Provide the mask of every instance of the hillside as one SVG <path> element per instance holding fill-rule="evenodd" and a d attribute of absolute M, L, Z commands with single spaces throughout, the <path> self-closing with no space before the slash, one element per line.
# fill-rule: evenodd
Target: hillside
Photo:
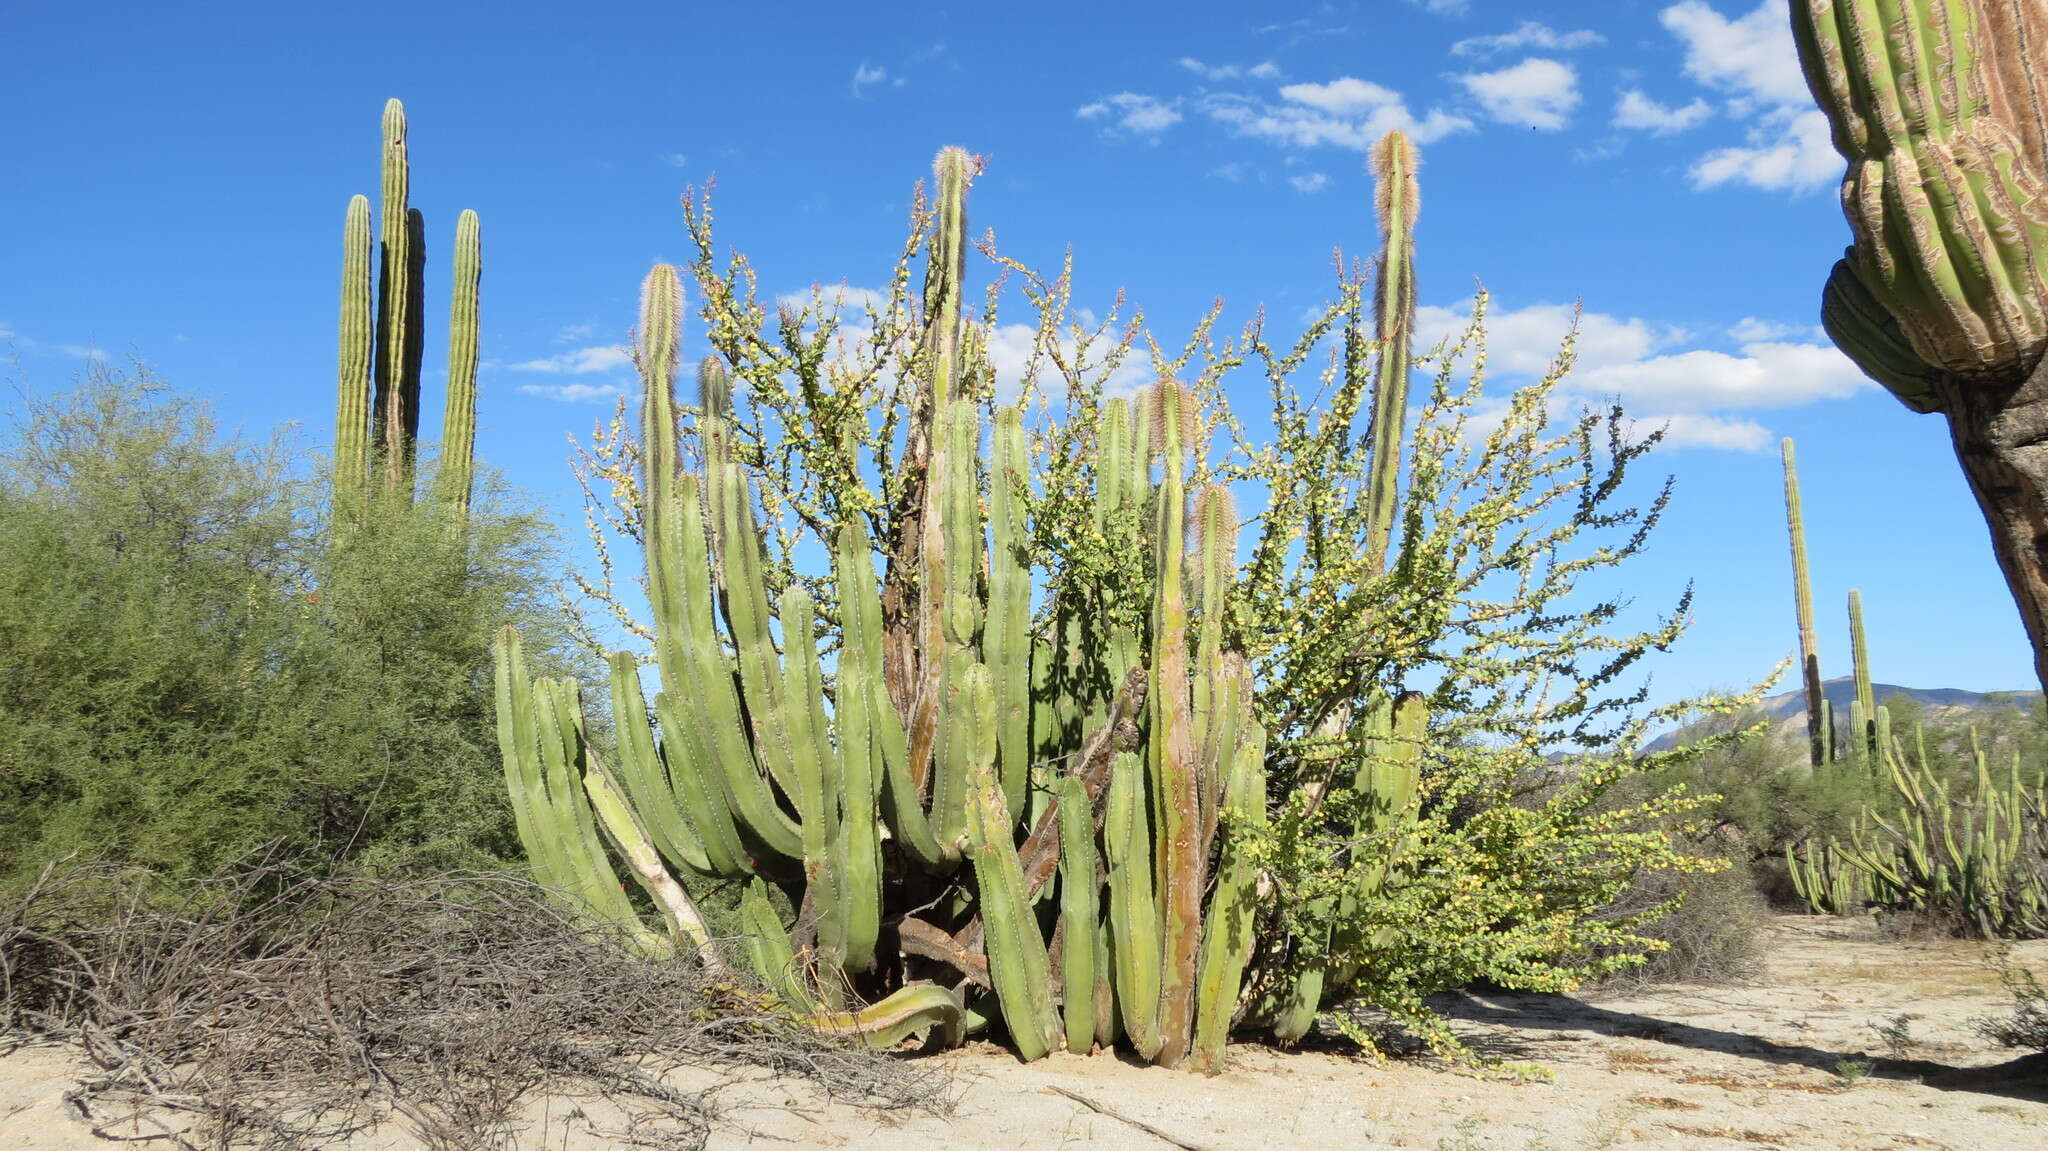
<path fill-rule="evenodd" d="M 1977 692 L 1952 688 L 1916 688 L 1876 682 L 1872 687 L 1880 705 L 1902 698 L 1917 704 L 1928 717 L 1974 711 L 1986 711 L 2005 707 L 2032 708 L 2043 698 L 2039 690 Z M 1776 723 L 1775 736 L 1791 740 L 1804 740 L 1805 701 L 1803 691 L 1795 689 L 1765 698 L 1756 710 Z M 1840 725 L 1846 725 L 1855 690 L 1852 676 L 1823 680 L 1823 693 Z M 1697 728 L 1688 727 L 1664 734 L 1647 745 L 1649 750 L 1661 750 L 1682 744 Z"/>

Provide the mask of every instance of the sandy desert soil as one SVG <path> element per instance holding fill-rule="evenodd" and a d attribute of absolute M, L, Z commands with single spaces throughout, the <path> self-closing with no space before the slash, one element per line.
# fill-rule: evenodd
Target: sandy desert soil
<path fill-rule="evenodd" d="M 714 1136 L 712 1147 L 921 1148 L 1423 1148 L 1441 1151 L 1651 1148 L 1938 1149 L 1942 1151 L 2048 1150 L 2048 1069 L 2041 1058 L 1997 1076 L 1981 1071 L 2012 1057 L 1971 1032 L 1970 1019 L 2009 1010 L 1987 944 L 1883 941 L 1869 923 L 1787 916 L 1773 923 L 1766 970 L 1757 982 L 1739 987 L 1670 987 L 1624 996 L 1460 995 L 1443 1001 L 1461 1036 L 1488 1054 L 1547 1067 L 1549 1081 L 1491 1081 L 1416 1061 L 1375 1065 L 1325 1052 L 1235 1047 L 1231 1070 L 1210 1080 L 1133 1065 L 1112 1055 L 1056 1056 L 1026 1067 L 984 1043 L 936 1059 L 955 1079 L 959 1105 L 951 1116 L 881 1117 L 807 1097 L 803 1090 L 763 1079 L 724 1090 L 729 1125 Z M 105 1148 L 63 1104 L 71 1058 L 53 1049 L 25 1049 L 0 1060 L 0 1149 L 42 1151 Z M 557 1102 L 535 1119 L 521 1146 L 577 1149 L 619 1145 L 602 1134 L 602 1108 L 583 1116 Z M 2023 966 L 2048 974 L 2048 942 L 2018 945 L 2011 954 Z M 393 1131 L 353 1146 L 397 1149 L 418 1144 Z M 1904 1043 L 1886 1041 L 1877 1028 L 1904 1018 Z"/>

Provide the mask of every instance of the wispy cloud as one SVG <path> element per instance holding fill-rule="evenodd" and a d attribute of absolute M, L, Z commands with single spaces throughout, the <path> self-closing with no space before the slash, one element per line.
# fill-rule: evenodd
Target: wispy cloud
<path fill-rule="evenodd" d="M 1251 65 L 1211 65 L 1191 57 L 1182 57 L 1178 62 L 1183 68 L 1205 79 L 1214 81 L 1244 79 L 1270 80 L 1278 78 L 1282 73 L 1276 62 L 1267 60 Z"/>
<path fill-rule="evenodd" d="M 517 389 L 520 393 L 566 403 L 593 403 L 604 402 L 626 394 L 626 389 L 622 384 L 575 382 L 561 385 L 535 384 L 520 385 Z"/>
<path fill-rule="evenodd" d="M 630 350 L 622 345 L 598 345 L 573 349 L 553 356 L 529 360 L 506 365 L 508 370 L 522 372 L 573 374 L 588 374 L 609 371 L 631 366 L 632 360 Z"/>
<path fill-rule="evenodd" d="M 687 156 L 682 153 L 669 153 L 662 157 L 664 163 L 668 166 L 674 168 L 682 168 L 687 166 Z"/>
<path fill-rule="evenodd" d="M 871 64 L 863 59 L 854 70 L 850 84 L 851 94 L 857 98 L 864 97 L 871 90 L 883 86 L 900 87 L 905 84 L 906 78 L 900 75 L 892 76 L 884 66 Z"/>
<path fill-rule="evenodd" d="M 1082 106 L 1075 111 L 1078 118 L 1102 123 L 1108 131 L 1141 137 L 1154 137 L 1184 119 L 1174 103 L 1168 103 L 1152 96 L 1126 91 L 1107 96 Z"/>
<path fill-rule="evenodd" d="M 107 352 L 97 346 L 68 343 L 51 343 L 37 340 L 22 333 L 7 321 L 0 321 L 0 341 L 13 345 L 17 350 L 33 354 L 62 356 L 77 359 L 102 360 L 107 358 Z"/>
<path fill-rule="evenodd" d="M 1235 134 L 1262 139 L 1287 147 L 1302 149 L 1330 146 L 1364 151 L 1389 130 L 1401 129 L 1423 144 L 1474 127 L 1469 119 L 1434 108 L 1424 117 L 1415 116 L 1399 93 L 1376 83 L 1348 76 L 1322 83 L 1296 83 L 1280 87 L 1277 101 L 1241 93 L 1217 93 L 1204 96 L 1199 105 L 1203 113 Z"/>
<path fill-rule="evenodd" d="M 1696 98 L 1682 106 L 1668 106 L 1651 99 L 1639 89 L 1631 88 L 1620 93 L 1612 123 L 1617 128 L 1646 131 L 1656 135 L 1670 135 L 1690 129 L 1713 115 L 1713 109 L 1704 99 Z"/>
<path fill-rule="evenodd" d="M 1565 62 L 1543 57 L 1531 57 L 1499 71 L 1465 74 L 1458 79 L 1492 120 L 1508 124 L 1528 126 L 1545 132 L 1563 130 L 1580 101 L 1575 68 Z"/>
<path fill-rule="evenodd" d="M 1533 49 L 1549 51 L 1572 51 L 1605 43 L 1605 37 L 1596 31 L 1586 30 L 1559 31 L 1536 21 L 1524 21 L 1515 28 L 1504 33 L 1466 38 L 1455 42 L 1450 49 L 1453 55 L 1485 58 L 1503 52 Z"/>
<path fill-rule="evenodd" d="M 1450 17 L 1462 17 L 1469 12 L 1469 0 L 1405 0 L 1410 6 L 1418 8 L 1435 15 Z"/>
<path fill-rule="evenodd" d="M 1589 312 L 1580 316 L 1574 370 L 1559 389 L 1568 401 L 1598 404 L 1618 397 L 1632 416 L 1645 426 L 1668 425 L 1667 442 L 1678 445 L 1741 451 L 1763 451 L 1772 437 L 1755 414 L 1846 397 L 1870 385 L 1859 370 L 1811 329 L 1746 317 L 1729 330 L 1735 349 L 1701 347 L 1697 334 L 1680 326 L 1655 324 L 1639 318 Z M 1535 378 L 1547 371 L 1572 323 L 1574 310 L 1565 304 L 1538 304 L 1516 309 L 1492 308 L 1486 317 L 1489 368 L 1507 377 Z M 1424 306 L 1417 311 L 1417 332 L 1426 343 L 1461 333 L 1470 319 L 1469 308 Z"/>
<path fill-rule="evenodd" d="M 1325 189 L 1330 181 L 1329 176 L 1321 172 L 1309 172 L 1288 177 L 1288 183 L 1298 191 L 1305 194 L 1315 194 Z"/>

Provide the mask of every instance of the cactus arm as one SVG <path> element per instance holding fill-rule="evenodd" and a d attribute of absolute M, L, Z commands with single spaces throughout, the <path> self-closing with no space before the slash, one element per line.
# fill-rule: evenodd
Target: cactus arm
<path fill-rule="evenodd" d="M 540 762 L 535 705 L 518 632 L 508 625 L 497 632 L 493 644 L 498 742 L 516 827 L 536 881 L 548 888 L 565 889 L 570 880 L 560 839 L 548 831 L 544 772 Z"/>
<path fill-rule="evenodd" d="M 883 900 L 879 805 L 884 764 L 876 731 L 876 705 L 887 706 L 880 666 L 879 621 L 865 619 L 868 603 L 876 598 L 868 537 L 858 515 L 837 533 L 834 575 L 840 609 L 842 644 L 838 660 L 835 720 L 839 817 L 831 847 L 838 888 L 842 953 L 848 968 L 865 971 L 873 966 Z"/>
<path fill-rule="evenodd" d="M 662 728 L 661 750 L 674 803 L 679 806 L 684 825 L 706 853 L 711 874 L 734 877 L 755 871 L 757 866 L 733 812 L 723 780 L 692 722 L 665 691 L 656 695 L 653 708 Z"/>
<path fill-rule="evenodd" d="M 1159 914 L 1154 894 L 1152 840 L 1147 824 L 1144 761 L 1135 753 L 1119 752 L 1114 758 L 1103 835 L 1109 851 L 1110 918 L 1118 1011 L 1123 1029 L 1142 1058 L 1153 1059 L 1160 1050 L 1158 1020 L 1162 961 Z"/>
<path fill-rule="evenodd" d="M 833 757 L 825 736 L 821 674 L 813 631 L 815 604 L 806 587 L 795 582 L 782 595 L 779 606 L 784 642 L 782 711 L 796 786 L 793 796 L 798 808 L 809 904 L 816 917 L 821 950 L 831 962 L 844 962 L 844 925 L 836 865 L 831 845 L 836 833 L 838 796 L 828 764 Z"/>
<path fill-rule="evenodd" d="M 449 363 L 442 436 L 442 448 L 437 479 L 441 499 L 459 515 L 466 514 L 473 493 L 476 402 L 476 377 L 479 354 L 480 225 L 475 211 L 465 210 L 459 215 L 456 235 L 449 335 Z"/>
<path fill-rule="evenodd" d="M 996 732 L 993 693 L 987 669 L 977 664 L 965 669 L 965 691 L 979 741 L 971 765 L 967 832 L 982 909 L 991 976 L 1005 1020 L 1019 1055 L 1027 1062 L 1039 1059 L 1060 1042 L 1059 1024 L 1052 1007 L 1048 956 L 1024 888 L 1022 870 L 1012 840 L 1012 821 L 994 767 Z"/>
<path fill-rule="evenodd" d="M 799 974 L 788 930 L 782 923 L 767 896 L 767 885 L 758 876 L 749 881 L 741 900 L 741 917 L 745 928 L 744 947 L 749 966 L 760 980 L 786 1003 L 803 1012 L 818 1012 L 818 1006 Z"/>
<path fill-rule="evenodd" d="M 768 774 L 788 794 L 798 790 L 789 708 L 791 701 L 786 699 L 772 630 L 766 577 L 749 485 L 736 464 L 726 464 L 722 488 L 723 506 L 719 511 L 718 549 L 725 569 L 726 605 L 738 654 L 738 668 L 753 746 Z"/>
<path fill-rule="evenodd" d="M 411 229 L 408 206 L 409 180 L 405 113 L 400 100 L 388 100 L 383 115 L 382 179 L 380 216 L 381 246 L 378 290 L 374 425 L 379 454 L 386 469 L 387 486 L 393 486 L 406 467 L 404 431 L 408 418 L 404 402 L 413 385 L 405 378 L 412 299 Z"/>
<path fill-rule="evenodd" d="M 1265 733 L 1255 723 L 1235 750 L 1226 790 L 1231 830 L 1209 906 L 1198 977 L 1197 1010 L 1191 1065 L 1212 1076 L 1224 1069 L 1226 1042 L 1239 1003 L 1243 973 L 1253 951 L 1258 869 L 1245 841 L 1248 834 L 1266 822 Z"/>
<path fill-rule="evenodd" d="M 732 665 L 720 643 L 716 626 L 710 549 L 695 476 L 683 475 L 677 480 L 675 564 L 686 587 L 682 612 L 678 613 L 679 670 L 674 680 L 665 669 L 664 680 L 683 685 L 674 692 L 693 717 L 683 731 L 699 736 L 707 762 L 715 764 L 723 778 L 726 799 L 748 833 L 777 854 L 794 859 L 802 858 L 801 836 L 795 822 L 781 809 L 756 759 L 743 714 Z"/>
<path fill-rule="evenodd" d="M 662 862 L 662 857 L 646 827 L 600 760 L 586 751 L 584 790 L 599 822 L 665 919 L 675 945 L 687 944 L 695 950 L 707 973 L 717 976 L 728 975 L 728 969 L 695 902 Z M 643 948 L 660 953 L 653 940 L 642 940 Z"/>
<path fill-rule="evenodd" d="M 937 867 L 945 858 L 924 811 L 919 791 L 912 777 L 905 731 L 889 694 L 884 663 L 885 634 L 880 596 L 874 581 L 867 528 L 857 515 L 841 529 L 837 561 L 844 647 L 841 657 L 842 676 L 855 675 L 850 687 L 843 679 L 841 691 L 864 691 L 864 715 L 890 828 L 900 843 L 925 867 Z"/>
<path fill-rule="evenodd" d="M 1030 727 L 1032 583 L 1023 487 L 1028 481 L 1030 466 L 1020 408 L 1007 406 L 997 413 L 989 496 L 992 537 L 988 585 L 989 613 L 985 649 L 995 688 L 998 731 L 998 767 L 1008 810 L 1023 813 L 1032 756 Z"/>
<path fill-rule="evenodd" d="M 1064 931 L 1062 979 L 1066 1047 L 1079 1054 L 1090 1050 L 1098 1028 L 1095 1016 L 1100 923 L 1098 900 L 1101 879 L 1097 873 L 1093 811 L 1084 781 L 1069 775 L 1056 784 L 1061 828 L 1060 913 Z"/>
<path fill-rule="evenodd" d="M 619 750 L 618 779 L 652 839 L 668 857 L 697 872 L 728 873 L 739 869 L 741 860 L 736 837 L 727 842 L 698 834 L 681 798 L 689 772 L 676 764 L 674 785 L 658 751 L 639 680 L 637 660 L 623 650 L 609 655 L 611 703 Z"/>
<path fill-rule="evenodd" d="M 804 1016 L 804 1023 L 823 1034 L 857 1039 L 873 1050 L 890 1052 L 919 1031 L 930 1031 L 934 1045 L 946 1049 L 960 1045 L 964 1036 L 965 1014 L 958 997 L 951 990 L 928 983 L 903 987 L 881 1001 L 856 1012 L 827 1012 Z"/>
<path fill-rule="evenodd" d="M 361 500 L 368 480 L 371 456 L 369 439 L 374 331 L 372 311 L 371 216 L 368 198 L 358 195 L 350 200 L 345 221 L 333 486 L 337 506 L 349 506 Z"/>
<path fill-rule="evenodd" d="M 1852 727 L 1855 754 L 1860 757 L 1876 754 L 1878 750 L 1875 722 L 1877 707 L 1869 662 L 1860 591 L 1852 588 L 1848 598 L 1857 711 Z"/>
<path fill-rule="evenodd" d="M 1161 815 L 1159 851 L 1164 917 L 1163 962 L 1160 991 L 1158 1063 L 1176 1067 L 1185 1056 L 1192 1038 L 1194 981 L 1201 930 L 1201 901 L 1209 845 L 1200 839 L 1202 782 L 1191 729 L 1187 640 L 1188 624 L 1183 579 L 1185 505 L 1182 476 L 1192 430 L 1185 390 L 1170 380 L 1154 389 L 1162 438 L 1163 479 L 1157 494 L 1154 604 L 1152 634 L 1154 679 L 1149 739 L 1153 754 L 1155 802 Z"/>

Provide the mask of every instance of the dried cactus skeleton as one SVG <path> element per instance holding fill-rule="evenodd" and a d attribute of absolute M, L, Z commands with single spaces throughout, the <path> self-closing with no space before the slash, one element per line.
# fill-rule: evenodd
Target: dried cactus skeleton
<path fill-rule="evenodd" d="M 1232 1028 L 1261 1019 L 1244 986 L 1255 943 L 1259 862 L 1244 833 L 1266 822 L 1266 734 L 1254 714 L 1250 663 L 1232 648 L 1239 522 L 1227 488 L 1195 482 L 1198 397 L 1170 378 L 1077 416 L 1091 422 L 1093 524 L 1103 544 L 1133 558 L 1143 588 L 1053 585 L 1038 606 L 1027 539 L 1032 481 L 1023 409 L 993 404 L 960 313 L 965 198 L 975 165 L 962 150 L 940 153 L 923 365 L 889 540 L 879 542 L 858 510 L 832 530 L 829 581 L 790 580 L 774 604 L 751 476 L 734 454 L 726 365 L 705 359 L 687 430 L 675 394 L 680 332 L 678 271 L 659 265 L 647 277 L 635 351 L 643 387 L 638 500 L 660 687 L 649 708 L 633 656 L 611 657 L 611 696 L 620 765 L 610 771 L 585 742 L 573 684 L 527 679 L 514 635 L 499 640 L 499 731 L 522 838 L 547 882 L 656 947 L 708 947 L 684 888 L 698 878 L 746 879 L 747 958 L 766 987 L 823 1028 L 889 1047 L 924 1029 L 943 1042 L 997 1019 L 1020 1057 L 1127 1041 L 1146 1060 L 1217 1072 Z M 1379 303 L 1372 532 L 1383 563 L 1392 535 L 1412 314 L 1413 148 L 1396 133 L 1378 149 L 1385 251 Z M 1413 814 L 1425 709 L 1408 698 L 1356 780 L 1389 828 Z M 667 940 L 644 929 L 613 875 L 601 835 L 628 861 L 668 923 Z M 1297 1037 L 1320 1006 L 1321 978 L 1294 1000 Z M 1110 600 L 1150 604 L 1125 621 L 1102 609 Z M 846 504 L 890 508 L 889 492 L 870 490 Z"/>

